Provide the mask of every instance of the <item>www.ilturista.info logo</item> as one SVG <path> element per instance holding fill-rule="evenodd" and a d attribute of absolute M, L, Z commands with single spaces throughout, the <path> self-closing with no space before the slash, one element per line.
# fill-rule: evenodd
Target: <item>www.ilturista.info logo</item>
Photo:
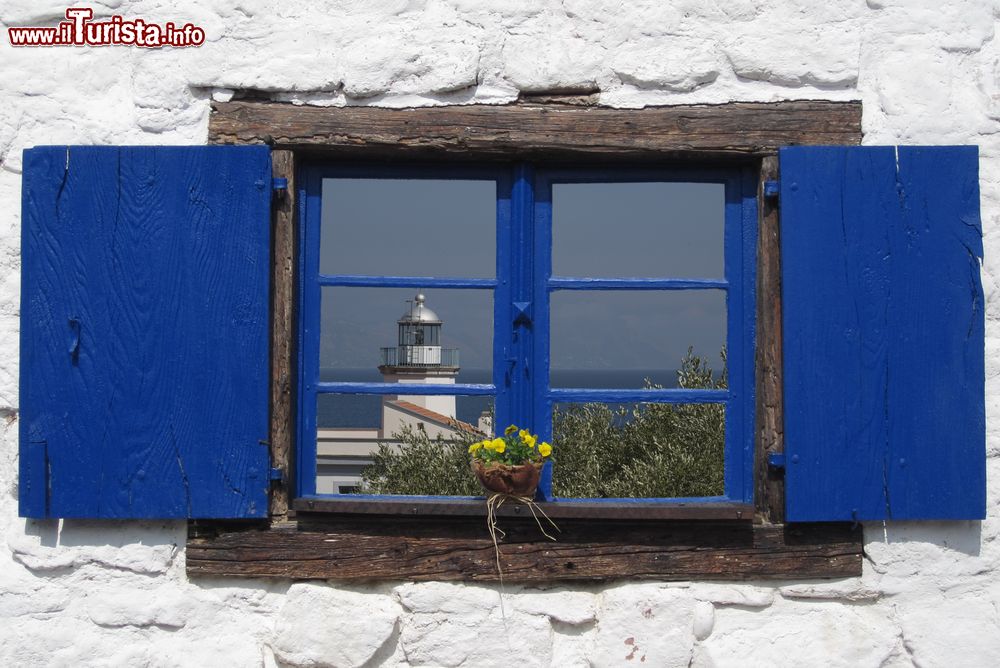
<path fill-rule="evenodd" d="M 205 40 L 205 33 L 203 29 L 190 23 L 179 26 L 172 22 L 162 24 L 150 23 L 141 19 L 127 20 L 117 14 L 104 21 L 91 21 L 94 12 L 89 8 L 70 8 L 65 11 L 66 20 L 53 27 L 25 26 L 8 28 L 9 41 L 14 46 L 96 46 L 117 45 L 136 46 L 148 48 L 201 46 Z"/>

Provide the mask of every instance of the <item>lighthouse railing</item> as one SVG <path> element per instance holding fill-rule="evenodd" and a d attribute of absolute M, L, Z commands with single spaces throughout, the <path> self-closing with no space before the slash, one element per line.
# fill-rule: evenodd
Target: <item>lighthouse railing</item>
<path fill-rule="evenodd" d="M 441 366 L 450 367 L 459 367 L 459 349 L 443 349 L 436 346 L 413 346 L 405 345 L 394 347 L 384 347 L 380 349 L 380 366 L 423 367 Z"/>

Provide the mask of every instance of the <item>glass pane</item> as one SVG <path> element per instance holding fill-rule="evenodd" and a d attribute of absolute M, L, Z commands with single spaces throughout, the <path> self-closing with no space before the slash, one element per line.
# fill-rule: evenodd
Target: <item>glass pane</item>
<path fill-rule="evenodd" d="M 724 494 L 725 408 L 722 404 L 619 404 L 588 403 L 584 404 L 556 404 L 553 413 L 553 493 L 557 498 L 660 498 L 720 496 Z"/>
<path fill-rule="evenodd" d="M 724 262 L 725 186 L 713 183 L 578 183 L 553 185 L 553 256 L 553 275 L 585 277 L 641 277 L 724 278 Z"/>
<path fill-rule="evenodd" d="M 468 446 L 491 431 L 492 397 L 448 396 L 320 394 L 317 398 L 317 494 L 361 493 L 437 495 L 477 495 L 482 493 L 469 468 Z"/>
<path fill-rule="evenodd" d="M 432 289 L 420 292 L 411 289 L 323 287 L 321 297 L 320 378 L 324 381 L 449 383 L 492 383 L 493 290 Z"/>
<path fill-rule="evenodd" d="M 323 179 L 320 257 L 320 272 L 326 274 L 396 275 L 448 277 L 494 277 L 495 271 L 496 182 L 491 181 L 414 179 L 331 179 Z"/>
<path fill-rule="evenodd" d="M 692 291 L 555 291 L 551 296 L 550 386 L 585 388 L 641 388 L 653 385 L 665 387 L 725 387 L 724 360 L 721 355 L 726 339 L 726 313 L 725 292 L 717 290 Z"/>

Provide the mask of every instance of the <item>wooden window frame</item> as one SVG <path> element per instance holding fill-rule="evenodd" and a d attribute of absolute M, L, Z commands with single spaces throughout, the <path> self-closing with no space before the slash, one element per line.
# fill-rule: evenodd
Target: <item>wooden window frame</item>
<path fill-rule="evenodd" d="M 506 507 L 501 514 L 508 537 L 502 548 L 505 579 L 512 582 L 626 579 L 718 579 L 842 577 L 861 575 L 861 528 L 851 524 L 783 525 L 783 483 L 779 471 L 768 468 L 769 455 L 782 452 L 780 266 L 777 203 L 765 190 L 765 183 L 777 179 L 777 148 L 788 144 L 858 145 L 861 140 L 861 103 L 812 101 L 677 106 L 623 111 L 580 104 L 578 98 L 550 99 L 505 106 L 462 106 L 396 110 L 366 107 L 322 108 L 252 100 L 214 104 L 210 120 L 209 143 L 271 144 L 274 177 L 287 179 L 287 190 L 276 200 L 273 231 L 271 452 L 274 469 L 283 473 L 272 488 L 271 521 L 266 526 L 191 522 L 187 554 L 188 574 L 350 580 L 396 579 L 494 581 L 497 577 L 493 546 L 484 526 L 485 504 L 472 501 L 413 502 L 409 501 L 359 502 L 289 498 L 289 471 L 294 470 L 294 425 L 296 218 L 296 160 L 401 157 L 425 160 L 598 158 L 604 161 L 708 161 L 754 167 L 758 174 L 757 313 L 754 506 L 720 512 L 710 504 L 572 504 L 578 509 L 559 515 L 559 541 L 545 540 L 522 507 Z"/>

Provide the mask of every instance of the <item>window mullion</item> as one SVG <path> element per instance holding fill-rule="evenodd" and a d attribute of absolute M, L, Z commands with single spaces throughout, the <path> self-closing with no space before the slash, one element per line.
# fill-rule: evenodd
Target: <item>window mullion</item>
<path fill-rule="evenodd" d="M 503 382 L 509 393 L 509 414 L 496 426 L 499 432 L 508 422 L 530 429 L 534 424 L 531 384 L 535 371 L 532 367 L 533 333 L 532 257 L 529 250 L 532 246 L 533 168 L 525 162 L 514 166 L 511 200 L 510 233 L 508 237 L 510 244 L 505 259 L 509 289 L 506 319 L 498 324 L 508 343 L 502 358 L 498 361 L 503 368 Z"/>
<path fill-rule="evenodd" d="M 534 194 L 531 225 L 534 233 L 531 256 L 533 260 L 531 281 L 534 310 L 533 331 L 534 336 L 532 389 L 533 395 L 533 427 L 542 441 L 552 442 L 552 402 L 548 391 L 550 367 L 550 338 L 549 281 L 551 277 L 552 235 L 552 215 L 551 185 L 546 178 L 535 178 L 532 173 L 532 183 Z M 545 464 L 539 486 L 539 495 L 546 500 L 552 500 L 552 486 L 553 464 L 550 460 Z"/>

